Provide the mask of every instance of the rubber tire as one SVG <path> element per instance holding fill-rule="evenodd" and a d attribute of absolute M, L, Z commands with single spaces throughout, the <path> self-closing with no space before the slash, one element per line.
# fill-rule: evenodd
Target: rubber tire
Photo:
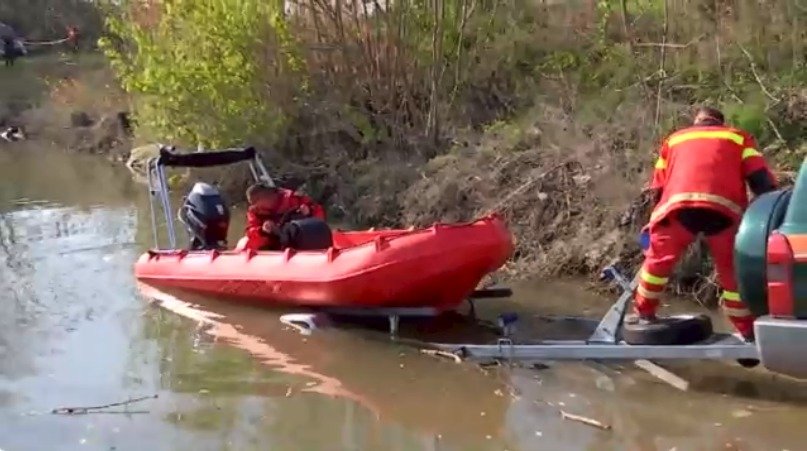
<path fill-rule="evenodd" d="M 770 233 L 781 225 L 790 200 L 791 190 L 778 190 L 760 196 L 752 202 L 743 217 L 735 241 L 734 251 L 735 273 L 738 284 L 738 292 L 753 314 L 758 317 L 768 314 L 767 295 L 766 260 L 767 242 Z"/>
<path fill-rule="evenodd" d="M 761 362 L 757 359 L 737 359 L 737 363 L 744 368 L 750 369 L 759 366 Z"/>
<path fill-rule="evenodd" d="M 705 315 L 678 315 L 669 317 L 659 318 L 657 322 L 650 324 L 635 324 L 623 323 L 622 332 L 622 337 L 625 342 L 631 345 L 688 345 L 703 341 L 712 336 L 713 330 L 711 319 Z"/>

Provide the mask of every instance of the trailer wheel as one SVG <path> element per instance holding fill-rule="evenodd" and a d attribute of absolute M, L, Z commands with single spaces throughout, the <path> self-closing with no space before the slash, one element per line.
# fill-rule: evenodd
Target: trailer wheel
<path fill-rule="evenodd" d="M 757 367 L 761 362 L 757 359 L 737 359 L 737 363 L 741 366 L 749 369 Z"/>
<path fill-rule="evenodd" d="M 658 318 L 657 322 L 649 323 L 627 319 L 623 325 L 622 337 L 625 342 L 632 345 L 688 345 L 707 340 L 713 333 L 712 321 L 707 315 L 677 315 L 668 317 Z"/>

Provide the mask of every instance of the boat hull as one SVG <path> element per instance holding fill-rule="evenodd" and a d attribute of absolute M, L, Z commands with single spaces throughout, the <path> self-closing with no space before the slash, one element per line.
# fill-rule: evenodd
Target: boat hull
<path fill-rule="evenodd" d="M 258 252 L 246 250 L 189 252 L 185 251 L 150 251 L 142 255 L 134 266 L 137 279 L 155 286 L 180 288 L 197 292 L 238 299 L 268 306 L 296 306 L 342 308 L 404 308 L 427 307 L 443 310 L 455 309 L 476 287 L 484 276 L 502 266 L 513 251 L 512 238 L 503 221 L 495 215 L 465 224 L 437 224 L 427 229 L 350 232 L 334 231 L 334 247 L 324 251 L 308 251 Z"/>

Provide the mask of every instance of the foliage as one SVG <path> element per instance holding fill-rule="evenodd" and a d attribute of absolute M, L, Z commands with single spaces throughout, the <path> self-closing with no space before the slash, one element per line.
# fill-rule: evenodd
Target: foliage
<path fill-rule="evenodd" d="M 278 3 L 235 0 L 166 0 L 149 3 L 136 2 L 108 6 L 115 14 L 108 14 L 107 23 L 110 36 L 101 40 L 101 45 L 126 90 L 134 95 L 137 102 L 136 118 L 139 124 L 168 141 L 207 146 L 233 145 L 244 139 L 271 138 L 283 124 L 283 111 L 265 97 L 262 89 L 260 61 L 256 57 L 260 43 L 269 38 L 286 43 L 286 33 Z M 280 64 L 289 67 L 291 73 L 298 68 L 292 47 L 284 43 L 282 50 L 286 56 Z"/>
<path fill-rule="evenodd" d="M 85 0 L 1 0 L 0 5 L 0 22 L 11 26 L 20 34 L 29 40 L 48 40 L 65 38 L 67 26 L 77 26 L 84 37 L 89 40 L 96 40 L 102 30 L 102 18 L 94 2 Z"/>
<path fill-rule="evenodd" d="M 512 71 L 529 69 L 529 14 L 490 0 L 415 0 L 369 4 L 312 0 L 282 4 L 251 0 L 169 0 L 145 2 L 131 0 L 107 4 L 109 34 L 101 43 L 126 89 L 136 96 L 141 131 L 167 140 L 210 145 L 228 145 L 245 140 L 288 147 L 321 147 L 334 145 L 334 130 L 339 130 L 344 150 L 359 155 L 381 147 L 430 149 L 441 140 L 444 118 L 458 113 L 453 106 L 465 104 L 466 95 Z M 521 36 L 515 40 L 508 32 L 516 24 L 523 24 Z M 487 120 L 505 102 L 482 98 L 485 103 L 499 102 L 483 120 Z M 506 46 L 514 51 L 500 51 Z"/>

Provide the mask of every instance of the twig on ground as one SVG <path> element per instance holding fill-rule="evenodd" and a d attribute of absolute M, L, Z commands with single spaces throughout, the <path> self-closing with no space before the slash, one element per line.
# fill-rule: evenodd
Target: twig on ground
<path fill-rule="evenodd" d="M 657 47 L 674 48 L 678 49 L 685 48 L 689 47 L 690 44 L 663 43 L 637 43 L 633 45 L 640 47 Z"/>
<path fill-rule="evenodd" d="M 442 357 L 452 359 L 456 363 L 461 363 L 462 361 L 461 357 L 455 354 L 449 352 L 437 350 L 429 349 L 422 349 L 419 351 L 423 354 L 438 357 Z"/>
<path fill-rule="evenodd" d="M 571 414 L 561 410 L 560 412 L 562 419 L 574 421 L 581 423 L 604 430 L 610 430 L 611 426 L 594 419 L 582 416 Z"/>
<path fill-rule="evenodd" d="M 710 303 L 707 301 L 714 299 L 714 295 L 719 291 L 720 287 L 717 281 L 717 275 L 714 271 L 708 276 L 701 276 L 700 278 L 703 282 L 692 289 L 690 293 L 701 306 L 709 308 Z"/>
<path fill-rule="evenodd" d="M 784 138 L 780 131 L 773 121 L 766 114 L 766 121 L 780 142 L 785 142 Z M 738 96 L 734 90 L 728 83 L 724 77 L 723 82 L 724 86 L 728 89 L 730 94 L 734 100 L 740 104 L 744 104 L 744 101 Z"/>
<path fill-rule="evenodd" d="M 520 186 L 511 192 L 495 205 L 487 210 L 493 212 L 500 208 L 508 202 L 514 197 L 520 194 L 537 183 L 542 180 L 548 175 L 561 168 L 567 165 L 570 161 L 565 161 L 560 163 L 545 171 L 539 175 L 526 181 Z"/>
<path fill-rule="evenodd" d="M 744 54 L 749 61 L 751 71 L 757 83 L 760 87 L 763 93 L 770 99 L 777 103 L 782 100 L 773 95 L 767 88 L 763 82 L 756 69 L 756 64 L 753 57 L 747 49 L 738 43 L 738 46 Z"/>
<path fill-rule="evenodd" d="M 154 395 L 141 397 L 119 402 L 97 406 L 77 407 L 62 407 L 53 409 L 51 413 L 53 414 L 72 415 L 93 413 L 94 411 L 98 411 L 112 407 L 125 406 L 151 399 L 159 398 L 157 394 Z M 131 413 L 144 413 L 139 411 Z M 122 412 L 113 412 L 117 414 Z"/>
<path fill-rule="evenodd" d="M 693 45 L 698 42 L 705 37 L 705 33 L 684 44 L 673 43 L 663 42 L 657 43 L 653 42 L 643 43 L 636 43 L 632 45 L 640 47 L 661 47 L 681 49 L 687 48 Z"/>
<path fill-rule="evenodd" d="M 766 120 L 769 125 L 774 133 L 781 142 L 785 142 L 785 140 L 783 136 L 776 125 L 774 123 L 769 117 L 766 117 Z"/>
<path fill-rule="evenodd" d="M 660 122 L 661 108 L 663 87 L 666 76 L 665 67 L 667 45 L 662 45 L 660 48 L 660 57 L 659 70 L 660 78 L 657 89 L 656 98 L 656 104 L 654 120 L 654 130 L 658 130 Z M 662 44 L 666 44 L 668 35 L 669 24 L 668 5 L 667 0 L 664 0 L 664 14 L 663 25 Z"/>

